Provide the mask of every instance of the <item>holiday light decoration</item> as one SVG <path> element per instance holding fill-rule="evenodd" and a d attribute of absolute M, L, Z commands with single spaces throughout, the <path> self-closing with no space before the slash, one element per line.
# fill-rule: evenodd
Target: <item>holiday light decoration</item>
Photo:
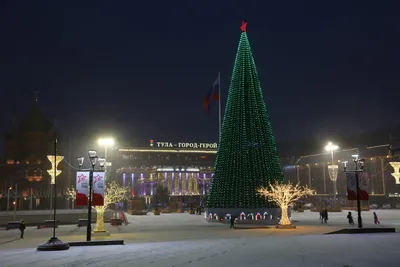
<path fill-rule="evenodd" d="M 51 169 L 46 171 L 49 173 L 49 174 L 51 178 L 51 184 L 55 184 L 55 180 L 57 176 L 61 174 L 63 172 L 60 170 L 56 170 L 59 164 L 64 158 L 64 156 L 60 156 L 48 155 L 47 157 L 48 159 L 51 163 Z"/>
<path fill-rule="evenodd" d="M 258 191 L 259 195 L 267 199 L 276 203 L 281 209 L 282 215 L 279 224 L 283 226 L 291 225 L 291 222 L 288 216 L 288 206 L 297 200 L 304 196 L 313 194 L 313 190 L 306 187 L 303 187 L 298 184 L 294 185 L 290 183 L 284 184 L 277 181 L 275 183 L 271 184 L 267 187 L 261 187 Z"/>
<path fill-rule="evenodd" d="M 215 174 L 211 186 L 207 206 L 209 211 L 225 209 L 253 209 L 276 208 L 272 203 L 268 203 L 256 193 L 258 189 L 276 180 L 283 181 L 283 174 L 275 140 L 263 95 L 255 63 L 247 35 L 246 30 L 247 23 L 244 22 L 234 65 L 227 101 L 215 166 Z"/>
<path fill-rule="evenodd" d="M 393 168 L 395 172 L 390 174 L 395 178 L 396 184 L 400 184 L 400 162 L 390 162 L 390 164 Z"/>
<path fill-rule="evenodd" d="M 128 186 L 124 187 L 114 181 L 106 185 L 104 194 L 104 205 L 102 206 L 94 206 L 95 209 L 97 213 L 96 225 L 94 230 L 93 232 L 97 233 L 102 232 L 106 232 L 104 225 L 104 213 L 107 208 L 112 204 L 118 203 L 125 199 L 130 191 L 130 186 Z"/>
<path fill-rule="evenodd" d="M 337 165 L 328 165 L 328 170 L 329 176 L 331 180 L 331 181 L 335 182 L 337 179 L 339 166 Z"/>
<path fill-rule="evenodd" d="M 72 187 L 67 189 L 66 194 L 67 198 L 73 200 L 73 202 L 76 198 L 76 189 L 72 186 L 70 186 Z"/>

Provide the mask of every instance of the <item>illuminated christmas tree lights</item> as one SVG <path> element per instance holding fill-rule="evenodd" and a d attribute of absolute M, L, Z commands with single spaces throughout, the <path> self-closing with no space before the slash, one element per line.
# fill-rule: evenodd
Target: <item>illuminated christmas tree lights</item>
<path fill-rule="evenodd" d="M 277 181 L 275 183 L 271 184 L 267 187 L 261 187 L 258 191 L 259 195 L 269 200 L 275 202 L 281 209 L 282 213 L 279 225 L 285 226 L 287 225 L 291 225 L 291 222 L 288 216 L 288 206 L 297 200 L 304 196 L 311 195 L 314 191 L 306 187 L 302 187 L 298 184 L 294 185 L 290 183 L 286 184 L 283 184 Z"/>
<path fill-rule="evenodd" d="M 210 196 L 207 204 L 208 210 L 223 209 L 250 209 L 275 208 L 274 203 L 268 203 L 257 193 L 258 189 L 276 181 L 283 182 L 283 173 L 281 167 L 275 139 L 273 134 L 256 67 L 246 32 L 247 23 L 243 22 L 241 29 L 242 31 L 234 65 L 223 122 L 215 167 L 215 173 L 210 190 Z"/>

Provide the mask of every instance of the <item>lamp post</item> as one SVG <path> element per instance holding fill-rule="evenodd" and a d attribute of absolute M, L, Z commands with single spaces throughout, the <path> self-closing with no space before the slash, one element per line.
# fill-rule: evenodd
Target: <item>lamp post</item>
<path fill-rule="evenodd" d="M 114 145 L 114 139 L 110 138 L 100 138 L 98 141 L 98 143 L 99 145 L 103 145 L 105 149 L 105 153 L 104 157 L 107 159 L 107 147 L 110 146 Z"/>
<path fill-rule="evenodd" d="M 52 166 L 50 170 L 47 170 L 47 171 L 51 178 L 51 193 L 52 193 L 54 185 L 55 185 L 56 177 L 62 173 L 62 171 L 57 169 L 57 168 L 59 164 L 64 158 L 64 156 L 50 155 L 47 156 L 47 157 L 49 161 L 50 161 Z M 55 207 L 52 208 L 51 201 L 50 204 L 50 217 L 53 210 L 53 208 L 55 213 Z M 56 192 L 55 193 L 56 195 Z"/>
<path fill-rule="evenodd" d="M 37 250 L 42 251 L 53 251 L 66 250 L 70 247 L 68 243 L 63 242 L 55 236 L 56 220 L 56 199 L 57 195 L 56 186 L 56 181 L 55 177 L 59 174 L 57 171 L 57 166 L 59 162 L 57 162 L 57 155 L 57 134 L 55 135 L 54 146 L 54 157 L 53 155 L 54 163 L 54 169 L 52 169 L 54 172 L 52 176 L 52 178 L 54 174 L 54 181 L 53 188 L 54 186 L 53 195 L 53 206 L 54 210 L 53 217 L 53 235 L 47 242 L 42 244 L 38 246 Z"/>
<path fill-rule="evenodd" d="M 331 158 L 332 160 L 330 165 L 328 165 L 328 171 L 331 182 L 332 180 L 333 186 L 333 196 L 332 207 L 332 211 L 336 211 L 340 212 L 341 210 L 340 204 L 337 200 L 337 193 L 338 195 L 337 188 L 337 179 L 339 166 L 334 162 L 334 151 L 336 151 L 339 147 L 336 145 L 332 144 L 332 142 L 330 142 L 325 146 L 325 150 L 331 153 Z"/>
<path fill-rule="evenodd" d="M 100 168 L 103 168 L 105 164 L 105 158 L 101 158 L 97 157 L 97 152 L 94 150 L 90 150 L 89 149 L 88 154 L 90 161 L 91 167 L 89 177 L 89 186 L 88 207 L 88 221 L 87 226 L 86 241 L 91 241 L 91 229 L 92 201 L 93 181 L 93 172 L 95 171 L 95 167 L 97 162 L 99 163 Z M 77 161 L 78 164 L 80 170 L 84 162 L 84 157 L 79 157 L 78 156 Z"/>
<path fill-rule="evenodd" d="M 353 170 L 347 170 L 347 161 L 343 162 L 344 173 L 345 172 L 355 172 L 356 188 L 357 203 L 358 223 L 358 228 L 363 228 L 362 222 L 361 211 L 360 192 L 360 190 L 359 173 L 364 171 L 364 166 L 365 160 L 363 159 L 359 159 L 359 155 L 352 155 L 352 158 L 355 164 L 355 169 Z"/>
<path fill-rule="evenodd" d="M 106 160 L 106 162 L 104 168 L 105 174 L 105 178 L 107 178 L 108 173 L 106 168 L 111 166 L 111 163 L 107 162 L 107 151 L 109 146 L 113 146 L 115 142 L 113 138 L 101 138 L 99 139 L 98 140 L 98 144 L 104 146 L 104 157 Z"/>
<path fill-rule="evenodd" d="M 334 163 L 334 151 L 338 149 L 339 147 L 336 145 L 332 144 L 332 142 L 330 142 L 325 146 L 325 150 L 331 153 L 331 157 L 332 161 L 331 160 L 331 165 L 328 165 L 328 170 L 329 176 L 331 180 L 333 183 L 333 192 L 334 200 L 336 203 L 337 188 L 337 184 L 336 184 L 338 172 L 338 165 Z"/>

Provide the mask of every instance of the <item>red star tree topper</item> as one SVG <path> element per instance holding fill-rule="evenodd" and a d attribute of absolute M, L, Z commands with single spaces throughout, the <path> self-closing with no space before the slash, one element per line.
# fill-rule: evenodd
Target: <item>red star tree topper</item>
<path fill-rule="evenodd" d="M 243 19 L 241 27 L 242 32 L 246 32 L 247 30 L 247 21 L 246 23 Z"/>

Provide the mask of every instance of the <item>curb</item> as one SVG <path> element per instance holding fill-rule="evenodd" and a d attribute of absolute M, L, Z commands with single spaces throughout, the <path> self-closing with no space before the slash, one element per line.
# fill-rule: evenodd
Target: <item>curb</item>
<path fill-rule="evenodd" d="M 124 245 L 124 240 L 107 240 L 105 241 L 84 241 L 72 242 L 68 242 L 68 243 L 70 247 L 89 246 L 93 246 L 110 245 Z"/>
<path fill-rule="evenodd" d="M 343 229 L 332 232 L 326 233 L 327 234 L 360 234 L 379 233 L 396 233 L 396 228 L 356 228 L 354 229 Z"/>

